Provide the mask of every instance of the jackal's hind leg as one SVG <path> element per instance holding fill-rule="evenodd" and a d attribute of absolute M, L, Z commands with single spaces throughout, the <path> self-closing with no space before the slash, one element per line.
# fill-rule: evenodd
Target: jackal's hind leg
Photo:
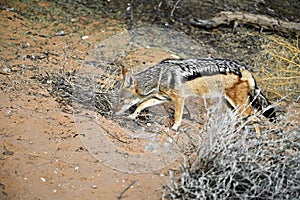
<path fill-rule="evenodd" d="M 136 119 L 138 115 L 139 115 L 141 111 L 148 107 L 155 106 L 153 105 L 158 105 L 162 103 L 166 102 L 166 100 L 162 100 L 154 98 L 150 98 L 152 99 L 149 99 L 140 104 L 137 108 L 134 113 L 128 116 L 128 118 L 132 119 Z"/>

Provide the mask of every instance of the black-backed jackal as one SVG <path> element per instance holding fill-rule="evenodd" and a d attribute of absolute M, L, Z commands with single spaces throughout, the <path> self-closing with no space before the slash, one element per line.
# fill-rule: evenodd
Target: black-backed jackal
<path fill-rule="evenodd" d="M 269 106 L 270 104 L 258 88 L 255 80 L 251 73 L 243 66 L 233 61 L 222 59 L 213 59 L 209 58 L 205 59 L 183 59 L 175 60 L 171 59 L 165 60 L 154 66 L 146 70 L 139 73 L 134 76 L 124 68 L 122 68 L 123 81 L 120 90 L 118 102 L 115 109 L 116 114 L 121 114 L 137 103 L 138 106 L 134 113 L 128 117 L 135 119 L 143 109 L 169 101 L 173 101 L 175 108 L 173 130 L 177 130 L 181 124 L 185 98 L 197 95 L 213 96 L 217 93 L 223 95 L 229 104 L 243 114 L 243 116 L 247 117 L 255 113 L 256 109 L 262 111 L 262 114 L 271 121 L 275 121 L 276 117 L 274 108 Z M 260 134 L 260 128 L 256 125 L 256 131 Z M 258 120 L 256 116 L 254 121 Z"/>

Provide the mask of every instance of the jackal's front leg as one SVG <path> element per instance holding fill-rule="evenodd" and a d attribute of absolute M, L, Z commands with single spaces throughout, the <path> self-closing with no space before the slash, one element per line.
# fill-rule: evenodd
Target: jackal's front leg
<path fill-rule="evenodd" d="M 149 99 L 140 104 L 137 108 L 134 113 L 128 116 L 128 117 L 132 119 L 136 119 L 138 115 L 139 115 L 141 111 L 148 107 L 149 107 L 160 104 L 166 102 L 163 100 L 152 98 L 150 99 Z"/>
<path fill-rule="evenodd" d="M 174 99 L 173 100 L 175 104 L 174 122 L 174 124 L 171 129 L 175 130 L 176 132 L 181 124 L 183 111 L 184 103 L 184 98 L 180 97 L 177 97 Z"/>

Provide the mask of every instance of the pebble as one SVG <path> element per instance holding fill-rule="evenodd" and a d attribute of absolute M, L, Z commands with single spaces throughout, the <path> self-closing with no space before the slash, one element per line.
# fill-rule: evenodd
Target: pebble
<path fill-rule="evenodd" d="M 81 39 L 84 40 L 89 38 L 89 36 L 82 36 Z"/>
<path fill-rule="evenodd" d="M 12 110 L 10 108 L 8 111 L 7 109 L 5 116 L 11 116 L 12 114 Z"/>
<path fill-rule="evenodd" d="M 9 73 L 12 71 L 11 68 L 6 67 L 6 68 L 1 69 L 4 71 L 2 72 Z"/>
<path fill-rule="evenodd" d="M 53 35 L 58 36 L 62 36 L 66 35 L 64 31 L 59 31 L 61 32 L 57 32 Z"/>

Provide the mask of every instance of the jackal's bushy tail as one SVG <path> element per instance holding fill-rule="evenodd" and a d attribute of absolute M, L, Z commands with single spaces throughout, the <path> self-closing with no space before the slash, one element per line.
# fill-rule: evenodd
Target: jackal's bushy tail
<path fill-rule="evenodd" d="M 262 93 L 260 89 L 256 86 L 255 87 L 252 91 L 251 90 L 250 97 L 251 105 L 255 108 L 262 112 L 263 115 L 271 122 L 275 123 L 276 121 L 276 110 Z"/>

